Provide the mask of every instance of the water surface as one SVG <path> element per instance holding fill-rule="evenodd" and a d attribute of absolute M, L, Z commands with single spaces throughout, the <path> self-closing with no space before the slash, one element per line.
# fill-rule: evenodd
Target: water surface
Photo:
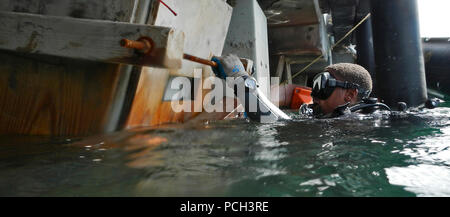
<path fill-rule="evenodd" d="M 237 120 L 205 122 L 198 124 L 168 125 L 158 129 L 137 129 L 80 139 L 73 138 L 21 137 L 4 136 L 0 138 L 0 196 L 450 196 L 450 108 L 446 106 L 431 110 L 426 109 L 393 117 L 387 115 L 361 116 L 357 115 L 347 118 L 320 120 L 301 118 L 293 113 L 294 121 L 265 124 Z"/>

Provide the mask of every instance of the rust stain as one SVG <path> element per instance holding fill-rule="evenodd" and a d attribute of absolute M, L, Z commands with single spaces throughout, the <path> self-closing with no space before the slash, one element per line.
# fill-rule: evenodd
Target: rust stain
<path fill-rule="evenodd" d="M 123 38 L 120 42 L 121 47 L 134 49 L 139 52 L 145 55 L 145 54 L 149 54 L 154 46 L 154 43 L 151 38 L 147 37 L 142 37 L 136 41 Z"/>
<path fill-rule="evenodd" d="M 80 47 L 83 45 L 81 43 L 73 42 L 69 42 L 69 44 L 70 46 L 75 48 Z"/>
<path fill-rule="evenodd" d="M 133 51 L 125 56 L 121 56 L 110 58 L 105 60 L 105 62 L 124 63 L 141 66 L 147 66 L 165 68 L 177 69 L 181 68 L 182 64 L 182 57 L 170 59 L 167 56 L 164 48 L 159 48 L 155 46 L 151 51 L 151 52 L 145 55 L 133 54 Z"/>
<path fill-rule="evenodd" d="M 30 39 L 28 43 L 25 47 L 20 47 L 16 48 L 16 51 L 21 52 L 29 53 L 33 52 L 34 48 L 35 50 L 37 46 L 37 37 L 40 36 L 41 36 L 37 31 L 33 31 L 31 37 L 30 35 Z"/>

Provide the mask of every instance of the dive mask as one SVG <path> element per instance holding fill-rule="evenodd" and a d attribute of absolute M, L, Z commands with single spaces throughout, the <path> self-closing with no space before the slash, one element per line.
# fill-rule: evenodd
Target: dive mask
<path fill-rule="evenodd" d="M 324 100 L 328 99 L 331 95 L 336 87 L 340 87 L 346 89 L 359 89 L 359 85 L 349 82 L 336 80 L 329 72 L 322 72 L 315 76 L 313 80 L 313 86 L 311 96 L 319 99 Z"/>

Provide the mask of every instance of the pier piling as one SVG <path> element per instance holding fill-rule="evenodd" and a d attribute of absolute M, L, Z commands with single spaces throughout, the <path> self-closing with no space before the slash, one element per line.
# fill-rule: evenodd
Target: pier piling
<path fill-rule="evenodd" d="M 419 22 L 417 0 L 373 0 L 371 5 L 373 36 L 376 70 L 377 89 L 378 97 L 390 106 L 396 107 L 397 103 L 401 101 L 407 103 L 408 107 L 422 105 L 427 99 L 424 61 L 421 44 L 419 28 Z"/>

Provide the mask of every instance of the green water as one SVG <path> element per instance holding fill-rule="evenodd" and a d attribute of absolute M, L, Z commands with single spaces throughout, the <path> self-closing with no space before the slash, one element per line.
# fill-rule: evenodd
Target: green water
<path fill-rule="evenodd" d="M 0 137 L 0 196 L 450 196 L 450 111 L 449 104 L 436 109 L 419 111 L 395 117 L 380 114 L 373 116 L 353 116 L 348 118 L 324 120 L 302 119 L 293 114 L 296 121 L 261 124 L 240 120 L 207 122 L 194 125 L 177 125 L 156 129 L 139 129 L 81 139 L 70 138 L 22 137 Z"/>

